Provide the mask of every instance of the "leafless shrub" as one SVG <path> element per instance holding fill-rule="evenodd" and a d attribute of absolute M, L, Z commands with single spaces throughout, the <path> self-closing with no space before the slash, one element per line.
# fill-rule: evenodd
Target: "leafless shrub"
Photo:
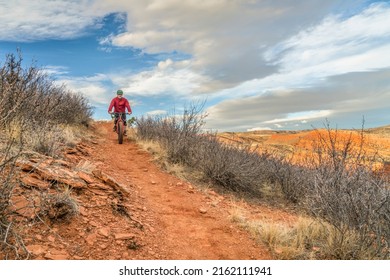
<path fill-rule="evenodd" d="M 261 155 L 249 148 L 245 148 L 221 143 L 214 134 L 197 135 L 196 146 L 196 151 L 192 156 L 195 167 L 201 171 L 207 179 L 227 189 L 239 192 L 254 193 L 260 194 L 260 190 L 264 183 L 268 181 L 267 173 L 262 171 L 267 168 L 268 160 L 268 155 L 264 153 Z"/>
<path fill-rule="evenodd" d="M 171 116 L 154 116 L 142 117 L 136 120 L 137 132 L 138 137 L 144 140 L 157 140 L 166 148 L 168 155 L 168 160 L 173 163 L 181 163 L 191 165 L 191 155 L 195 152 L 197 146 L 196 143 L 198 134 L 203 126 L 206 115 L 201 113 L 204 104 L 195 104 L 185 109 L 182 116 L 175 115 Z"/>
<path fill-rule="evenodd" d="M 352 231 L 357 238 L 356 248 L 348 254 L 351 259 L 355 258 L 363 252 L 371 251 L 371 258 L 388 258 L 390 254 L 390 191 L 386 184 L 385 178 L 373 170 L 373 165 L 376 160 L 366 154 L 364 147 L 364 134 L 362 129 L 357 139 L 351 134 L 345 138 L 336 130 L 331 130 L 328 124 L 326 134 L 319 133 L 314 155 L 310 167 L 314 174 L 314 178 L 306 183 L 306 193 L 305 204 L 311 214 L 324 220 L 333 225 L 339 237 L 335 242 L 342 248 Z"/>
<path fill-rule="evenodd" d="M 279 158 L 273 158 L 271 162 L 272 162 L 273 168 L 269 170 L 271 173 L 270 175 L 272 179 L 271 181 L 279 185 L 282 192 L 287 200 L 297 204 L 301 202 L 307 195 L 309 182 L 315 177 L 312 171 L 304 167 L 297 165 L 292 164 L 291 162 L 285 159 Z"/>
<path fill-rule="evenodd" d="M 269 156 L 265 153 L 261 155 L 249 148 L 241 147 L 235 147 L 221 143 L 213 133 L 201 133 L 204 122 L 205 115 L 201 113 L 201 107 L 195 105 L 188 109 L 184 110 L 183 116 L 161 117 L 143 117 L 137 120 L 137 133 L 138 137 L 144 140 L 152 140 L 159 141 L 166 150 L 168 159 L 172 163 L 176 163 L 183 164 L 201 172 L 205 178 L 227 189 L 240 192 L 257 193 L 264 182 L 268 180 L 270 172 L 262 172 L 267 168 L 272 168 L 268 161 Z"/>
<path fill-rule="evenodd" d="M 46 74 L 40 69 L 33 65 L 27 68 L 22 68 L 22 56 L 19 51 L 17 56 L 13 54 L 8 54 L 4 63 L 0 68 L 0 126 L 4 128 L 16 123 L 20 125 L 23 130 L 27 126 L 37 128 L 48 124 L 52 126 L 60 124 L 87 124 L 92 113 L 92 108 L 89 106 L 87 101 L 82 95 L 74 93 L 66 89 L 65 86 L 58 86 L 53 79 Z"/>
<path fill-rule="evenodd" d="M 4 145 L 0 145 L 0 222 L 0 250 L 5 254 L 5 258 L 19 259 L 28 256 L 28 252 L 25 247 L 22 239 L 15 228 L 15 224 L 11 218 L 12 213 L 11 213 L 9 208 L 12 194 L 15 187 L 14 177 L 15 169 L 15 163 L 21 152 L 21 147 L 16 145 L 19 143 L 14 140 L 16 139 L 12 139 Z"/>
<path fill-rule="evenodd" d="M 45 73 L 34 65 L 24 68 L 22 64 L 22 56 L 20 50 L 19 53 L 6 55 L 5 61 L 0 64 L 0 196 L 0 250 L 5 252 L 7 258 L 21 258 L 28 257 L 28 252 L 24 249 L 23 241 L 18 234 L 17 225 L 9 209 L 12 193 L 16 185 L 14 178 L 16 174 L 15 161 L 23 150 L 35 150 L 48 155 L 55 154 L 58 147 L 58 143 L 62 143 L 61 130 L 63 124 L 76 125 L 87 125 L 92 113 L 92 109 L 84 97 L 68 90 L 63 86 L 59 86 Z M 51 199 L 54 211 L 49 214 L 55 218 L 60 218 L 62 209 L 66 209 L 67 213 L 64 217 L 74 212 L 74 204 L 65 197 L 58 197 L 57 200 Z"/>

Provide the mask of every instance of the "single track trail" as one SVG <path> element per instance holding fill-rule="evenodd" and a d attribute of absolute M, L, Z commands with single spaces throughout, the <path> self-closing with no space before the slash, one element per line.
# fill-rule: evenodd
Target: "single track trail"
<path fill-rule="evenodd" d="M 119 145 L 111 124 L 100 123 L 101 138 L 92 153 L 93 161 L 100 163 L 99 167 L 104 173 L 109 174 L 118 182 L 127 187 L 130 204 L 129 221 L 136 222 L 142 231 L 139 248 L 128 253 L 128 257 L 147 259 L 181 259 L 186 260 L 193 259 L 271 259 L 266 249 L 255 242 L 246 231 L 241 229 L 231 221 L 230 216 L 231 205 L 224 198 L 213 191 L 203 191 L 180 179 L 161 170 L 154 162 L 150 154 L 143 150 L 135 143 L 126 138 L 123 144 Z"/>

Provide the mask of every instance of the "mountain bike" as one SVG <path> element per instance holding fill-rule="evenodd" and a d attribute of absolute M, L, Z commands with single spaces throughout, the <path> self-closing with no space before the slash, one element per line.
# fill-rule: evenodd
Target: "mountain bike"
<path fill-rule="evenodd" d="M 118 143 L 121 144 L 123 143 L 123 137 L 126 129 L 125 124 L 122 118 L 123 114 L 127 114 L 125 112 L 121 112 L 119 113 L 115 113 L 111 114 L 111 117 L 116 119 L 117 120 L 115 124 L 115 131 L 118 135 Z"/>

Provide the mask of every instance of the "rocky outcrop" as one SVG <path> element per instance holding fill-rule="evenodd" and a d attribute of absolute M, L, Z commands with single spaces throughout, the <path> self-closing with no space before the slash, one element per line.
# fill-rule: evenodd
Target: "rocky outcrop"
<path fill-rule="evenodd" d="M 110 194 L 114 193 L 130 194 L 127 187 L 119 183 L 113 178 L 98 169 L 86 170 L 82 170 L 81 166 L 87 166 L 86 162 L 79 165 L 72 165 L 65 161 L 42 157 L 41 159 L 36 158 L 20 160 L 16 164 L 20 170 L 19 177 L 20 186 L 31 191 L 27 194 L 20 190 L 16 192 L 13 198 L 12 211 L 25 218 L 32 219 L 42 210 L 42 193 L 55 193 L 60 190 L 89 191 L 96 195 L 108 197 Z"/>

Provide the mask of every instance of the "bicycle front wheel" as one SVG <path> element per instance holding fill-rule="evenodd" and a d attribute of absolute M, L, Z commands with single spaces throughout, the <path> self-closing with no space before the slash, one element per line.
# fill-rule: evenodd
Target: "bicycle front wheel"
<path fill-rule="evenodd" d="M 118 122 L 118 143 L 121 144 L 123 143 L 124 126 L 123 122 L 119 121 Z"/>

